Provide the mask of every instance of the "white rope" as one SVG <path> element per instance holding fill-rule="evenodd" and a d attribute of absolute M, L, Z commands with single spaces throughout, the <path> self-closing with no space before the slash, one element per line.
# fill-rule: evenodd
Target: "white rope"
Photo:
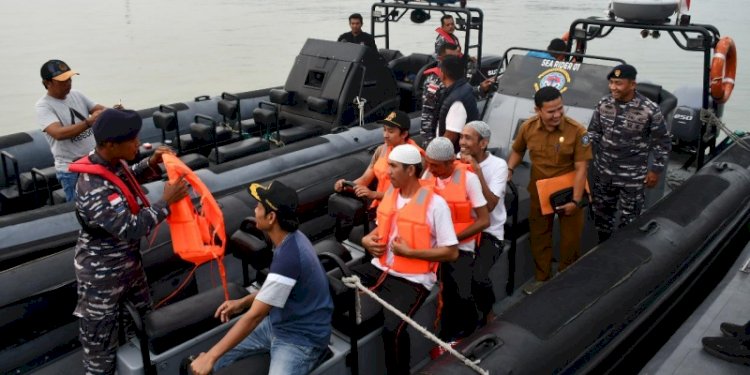
<path fill-rule="evenodd" d="M 348 287 L 360 290 L 382 305 L 385 309 L 389 310 L 414 328 L 427 338 L 440 346 L 449 353 L 456 357 L 464 364 L 479 374 L 486 375 L 490 375 L 489 371 L 478 366 L 479 360 L 473 361 L 467 358 L 448 344 L 440 339 L 406 315 L 382 299 L 375 293 L 370 290 L 361 283 L 358 276 L 354 275 L 350 277 L 343 277 L 342 282 Z M 357 311 L 361 308 L 358 301 Z M 360 314 L 357 312 L 358 318 Z"/>
<path fill-rule="evenodd" d="M 746 151 L 750 152 L 750 145 L 747 144 L 744 139 L 743 139 L 728 128 L 715 114 L 712 109 L 701 109 L 700 117 L 702 121 L 717 127 L 721 130 L 731 139 Z"/>

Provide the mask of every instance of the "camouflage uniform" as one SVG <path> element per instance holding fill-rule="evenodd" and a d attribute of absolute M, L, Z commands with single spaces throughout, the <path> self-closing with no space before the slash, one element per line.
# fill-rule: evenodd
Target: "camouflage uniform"
<path fill-rule="evenodd" d="M 80 339 L 83 349 L 83 361 L 86 374 L 113 374 L 115 370 L 116 350 L 118 342 L 118 318 L 121 322 L 126 317 L 122 303 L 126 301 L 132 302 L 141 313 L 146 313 L 152 304 L 139 249 L 141 238 L 149 234 L 157 224 L 165 219 L 168 213 L 167 203 L 161 200 L 148 207 L 144 207 L 136 214 L 131 213 L 124 195 L 110 182 L 97 175 L 81 173 L 77 183 L 76 211 L 80 221 L 88 227 L 81 230 L 76 247 L 74 263 L 76 272 L 78 301 L 74 314 L 80 318 Z M 132 171 L 139 180 L 161 176 L 148 166 L 148 158 L 132 167 Z M 94 164 L 103 164 L 128 184 L 124 168 L 119 164 L 114 168 L 94 153 L 89 158 Z"/>
<path fill-rule="evenodd" d="M 650 168 L 653 172 L 662 173 L 671 148 L 671 142 L 664 118 L 658 105 L 636 91 L 633 99 L 626 103 L 619 103 L 609 94 L 598 103 L 587 131 L 595 147 L 594 164 L 593 208 L 597 230 L 606 238 L 614 231 L 615 215 L 618 204 L 621 211 L 621 219 L 619 227 L 623 227 L 639 216 L 645 199 L 644 192 L 644 181 L 647 174 L 649 153 L 653 152 L 654 160 Z"/>
<path fill-rule="evenodd" d="M 428 75 L 425 79 L 422 96 L 421 131 L 424 136 L 424 140 L 423 149 L 436 136 L 437 124 L 438 120 L 439 104 L 441 101 L 441 95 L 444 88 L 444 84 L 437 74 L 432 73 Z"/>

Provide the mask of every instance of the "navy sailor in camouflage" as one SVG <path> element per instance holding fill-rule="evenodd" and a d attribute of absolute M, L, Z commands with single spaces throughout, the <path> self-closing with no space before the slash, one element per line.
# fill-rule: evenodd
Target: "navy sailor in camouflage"
<path fill-rule="evenodd" d="M 153 156 L 128 168 L 123 160 L 133 160 L 137 156 L 139 143 L 137 135 L 142 123 L 140 116 L 134 111 L 107 109 L 101 114 L 92 128 L 96 142 L 96 149 L 87 157 L 73 164 L 90 172 L 80 173 L 76 188 L 76 214 L 82 227 L 75 250 L 74 264 L 76 273 L 78 300 L 74 315 L 80 318 L 79 336 L 83 349 L 83 362 L 85 374 L 111 374 L 115 372 L 119 325 L 127 316 L 122 303 L 130 300 L 142 314 L 150 309 L 151 299 L 140 252 L 140 243 L 169 213 L 168 205 L 186 196 L 188 187 L 181 180 L 174 184 L 166 183 L 162 198 L 150 205 L 138 184 L 147 180 L 161 178 L 161 171 L 158 167 L 163 153 L 172 151 L 165 147 L 157 149 Z"/>
<path fill-rule="evenodd" d="M 644 186 L 650 188 L 656 185 L 668 159 L 671 148 L 671 138 L 659 106 L 640 93 L 636 91 L 636 69 L 630 65 L 624 64 L 615 67 L 608 75 L 610 94 L 601 99 L 596 108 L 588 128 L 588 133 L 595 148 L 594 158 L 593 210 L 600 243 L 609 238 L 615 229 L 615 215 L 619 204 L 620 214 L 620 228 L 633 221 L 641 212 L 645 198 Z M 653 163 L 649 166 L 649 154 L 653 154 Z"/>

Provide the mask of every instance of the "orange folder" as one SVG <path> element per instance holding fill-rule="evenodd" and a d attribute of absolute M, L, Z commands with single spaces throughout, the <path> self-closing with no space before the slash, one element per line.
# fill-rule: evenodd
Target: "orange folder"
<path fill-rule="evenodd" d="M 545 179 L 537 180 L 536 185 L 541 207 L 542 214 L 546 215 L 554 213 L 554 209 L 551 205 L 550 200 L 550 196 L 556 192 L 564 189 L 573 187 L 575 178 L 575 171 L 572 171 L 563 175 Z M 590 192 L 588 181 L 586 180 L 584 189 L 586 193 Z"/>

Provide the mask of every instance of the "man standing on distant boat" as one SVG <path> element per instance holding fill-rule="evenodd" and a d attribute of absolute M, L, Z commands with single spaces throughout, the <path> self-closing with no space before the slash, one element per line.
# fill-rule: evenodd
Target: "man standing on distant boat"
<path fill-rule="evenodd" d="M 455 29 L 455 23 L 454 18 L 450 15 L 446 14 L 441 17 L 441 26 L 435 29 L 438 34 L 435 41 L 435 54 L 439 56 L 440 50 L 441 45 L 446 44 L 451 44 L 457 46 L 458 51 L 459 55 L 462 55 L 461 47 L 459 39 L 454 35 Z"/>
<path fill-rule="evenodd" d="M 76 216 L 82 227 L 75 250 L 74 262 L 77 284 L 78 299 L 74 315 L 80 318 L 79 338 L 83 348 L 83 362 L 85 374 L 114 374 L 116 365 L 116 351 L 118 343 L 118 326 L 126 313 L 122 303 L 131 302 L 142 315 L 150 309 L 151 300 L 140 251 L 140 243 L 169 213 L 169 205 L 187 196 L 187 186 L 183 180 L 174 184 L 166 183 L 161 199 L 150 205 L 138 182 L 161 178 L 161 171 L 157 164 L 162 163 L 162 155 L 172 151 L 165 147 L 158 148 L 152 156 L 130 167 L 125 163 L 137 157 L 139 143 L 138 136 L 143 121 L 136 111 L 106 109 L 98 117 L 91 130 L 96 143 L 96 152 L 71 164 L 70 169 L 80 173 L 77 185 Z"/>
<path fill-rule="evenodd" d="M 551 277 L 552 245 L 553 226 L 555 213 L 543 214 L 539 194 L 536 181 L 574 173 L 572 201 L 553 209 L 559 214 L 561 237 L 559 271 L 563 270 L 574 263 L 580 255 L 580 242 L 583 229 L 585 216 L 581 206 L 587 174 L 588 162 L 592 157 L 591 142 L 584 127 L 574 120 L 564 115 L 564 107 L 560 91 L 554 87 L 546 86 L 537 91 L 534 97 L 536 114 L 521 125 L 514 141 L 508 163 L 509 179 L 512 179 L 514 170 L 520 165 L 526 150 L 530 150 L 531 168 L 528 189 L 530 196 L 529 228 L 531 249 L 535 265 L 535 280 L 523 288 L 525 294 L 532 294 Z"/>
<path fill-rule="evenodd" d="M 611 93 L 600 100 L 596 107 L 588 128 L 589 135 L 596 148 L 594 156 L 593 201 L 594 216 L 600 243 L 609 238 L 615 230 L 615 215 L 619 205 L 620 213 L 620 228 L 631 222 L 640 215 L 645 199 L 644 187 L 652 188 L 656 185 L 668 159 L 671 148 L 671 138 L 659 106 L 635 90 L 637 70 L 631 65 L 623 64 L 613 68 L 607 77 Z M 653 154 L 653 163 L 648 165 L 649 154 Z"/>
<path fill-rule="evenodd" d="M 458 143 L 461 132 L 466 123 L 479 119 L 479 114 L 476 97 L 474 95 L 473 90 L 465 78 L 465 65 L 464 61 L 456 56 L 446 56 L 440 64 L 443 83 L 445 87 L 438 106 L 438 123 L 437 136 L 442 136 L 450 139 L 454 146 L 454 150 L 456 153 L 460 150 Z"/>
<path fill-rule="evenodd" d="M 53 154 L 57 178 L 65 193 L 67 201 L 73 201 L 75 197 L 75 188 L 78 174 L 69 172 L 68 167 L 70 163 L 92 151 L 95 146 L 95 141 L 91 131 L 91 127 L 99 115 L 106 107 L 95 103 L 79 91 L 72 90 L 72 75 L 79 75 L 61 60 L 48 60 L 41 68 L 42 83 L 47 91 L 46 95 L 38 100 L 36 104 L 36 115 L 38 124 L 44 133 Z"/>
<path fill-rule="evenodd" d="M 351 31 L 341 34 L 338 39 L 338 42 L 346 42 L 365 45 L 377 52 L 378 50 L 374 40 L 373 36 L 366 32 L 362 31 L 363 21 L 363 17 L 358 13 L 354 13 L 349 16 L 349 23 Z"/>

